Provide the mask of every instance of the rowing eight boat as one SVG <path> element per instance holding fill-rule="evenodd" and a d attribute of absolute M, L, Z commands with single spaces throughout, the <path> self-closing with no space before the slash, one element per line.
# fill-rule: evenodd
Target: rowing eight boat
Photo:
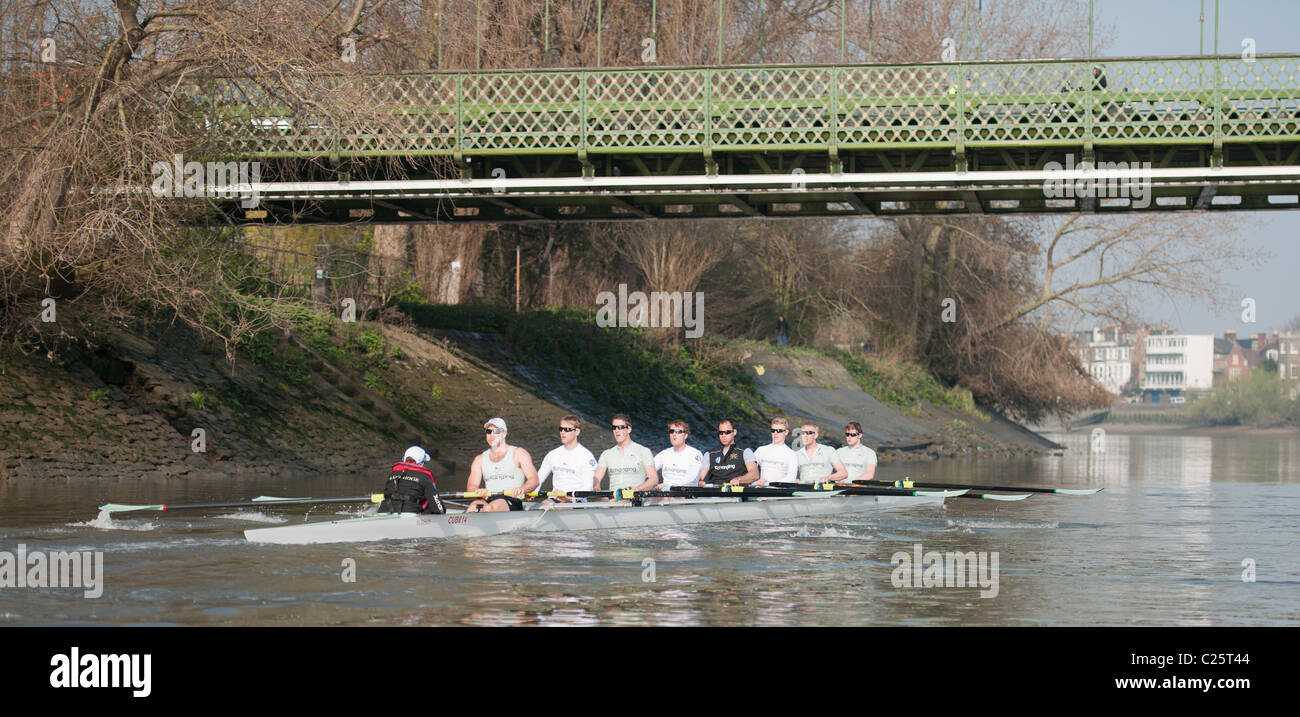
<path fill-rule="evenodd" d="M 441 515 L 387 514 L 344 520 L 245 530 L 245 537 L 249 542 L 277 544 L 301 544 L 471 537 L 479 537 L 521 531 L 544 532 L 668 526 L 685 524 L 780 519 L 910 508 L 922 505 L 941 505 L 946 497 L 961 495 L 965 490 L 917 491 L 915 496 L 883 495 L 839 495 L 835 493 L 799 493 L 792 497 L 746 498 L 693 498 L 648 502 L 644 506 L 634 507 L 608 503 L 560 504 L 537 510 L 488 513 L 455 512 Z"/>

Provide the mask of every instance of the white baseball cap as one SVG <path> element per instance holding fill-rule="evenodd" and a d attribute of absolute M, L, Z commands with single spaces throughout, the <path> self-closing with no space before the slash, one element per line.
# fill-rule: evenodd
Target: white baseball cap
<path fill-rule="evenodd" d="M 406 451 L 402 461 L 408 461 L 423 465 L 430 460 L 430 456 L 419 446 L 411 446 Z"/>
<path fill-rule="evenodd" d="M 502 431 L 507 431 L 507 425 L 503 418 L 499 417 L 495 417 L 490 419 L 484 424 L 484 428 L 493 427 L 499 428 Z"/>

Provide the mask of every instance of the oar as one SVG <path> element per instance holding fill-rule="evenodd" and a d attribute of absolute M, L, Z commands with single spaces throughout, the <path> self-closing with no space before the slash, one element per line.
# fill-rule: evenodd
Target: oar
<path fill-rule="evenodd" d="M 855 483 L 841 483 L 827 482 L 806 484 L 777 482 L 770 485 L 782 488 L 800 488 L 804 490 L 821 491 L 849 491 L 866 490 L 875 490 L 871 488 L 853 488 L 862 481 Z M 965 490 L 957 490 L 955 497 L 1008 501 L 1018 501 L 1029 497 L 1029 493 L 1010 495 L 969 492 Z M 933 494 L 925 491 L 914 491 L 914 494 L 929 495 Z M 954 485 L 950 488 L 961 489 L 965 488 L 964 486 Z M 908 482 L 909 487 L 914 485 Z"/>
<path fill-rule="evenodd" d="M 954 484 L 915 482 L 908 479 L 893 482 L 876 480 L 864 481 L 854 481 L 854 485 L 890 486 L 902 488 L 909 487 L 932 488 L 964 488 L 970 490 L 981 490 L 1021 492 L 1044 493 L 1066 495 L 1091 495 L 1103 490 L 1103 488 L 1075 489 L 1020 486 L 1004 486 L 965 484 Z"/>
<path fill-rule="evenodd" d="M 142 511 L 159 511 L 228 508 L 243 507 L 263 507 L 271 505 L 289 505 L 339 503 L 356 503 L 363 502 L 382 503 L 383 494 L 371 494 L 363 496 L 326 498 L 317 499 L 305 498 L 281 499 L 263 496 L 249 501 L 181 504 L 131 505 L 111 503 L 99 506 L 99 510 L 111 513 Z"/>
<path fill-rule="evenodd" d="M 785 483 L 773 483 L 775 487 L 761 488 L 726 485 L 715 488 L 703 488 L 687 486 L 674 486 L 670 489 L 675 493 L 710 496 L 715 495 L 727 496 L 737 494 L 756 496 L 784 497 L 821 491 L 833 491 L 840 495 L 859 496 L 924 496 L 955 497 L 967 492 L 961 486 L 934 491 L 867 487 L 839 486 L 833 483 L 815 484 Z"/>

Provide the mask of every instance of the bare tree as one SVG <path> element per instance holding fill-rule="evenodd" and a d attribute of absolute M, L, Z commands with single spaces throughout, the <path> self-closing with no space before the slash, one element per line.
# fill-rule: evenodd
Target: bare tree
<path fill-rule="evenodd" d="M 406 14 L 391 0 L 362 1 L 345 6 L 314 0 L 267 0 L 254 2 L 199 0 L 169 3 L 0 0 L 5 90 L 0 96 L 0 150 L 6 159 L 0 175 L 0 332 L 50 333 L 51 328 L 36 319 L 46 298 L 74 303 L 95 297 L 119 313 L 162 309 L 229 344 L 272 318 L 265 301 L 268 275 L 242 259 L 236 236 L 227 231 L 182 228 L 202 218 L 203 205 L 155 195 L 159 169 L 178 155 L 188 158 L 214 154 L 213 139 L 279 131 L 288 122 L 310 119 L 341 129 L 361 127 L 382 131 L 388 115 L 382 102 L 357 97 L 353 87 L 334 78 L 378 68 L 364 51 L 405 32 Z M 282 108 L 278 116 L 251 118 L 222 112 L 230 101 Z M 60 334 L 77 333 L 65 310 L 54 330 Z M 345 39 L 361 49 L 360 62 L 348 62 Z"/>

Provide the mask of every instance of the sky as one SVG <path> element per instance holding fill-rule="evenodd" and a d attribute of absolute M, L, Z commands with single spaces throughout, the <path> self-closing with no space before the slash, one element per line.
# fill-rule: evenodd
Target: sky
<path fill-rule="evenodd" d="M 1263 265 L 1229 272 L 1222 278 L 1239 293 L 1226 299 L 1232 308 L 1217 315 L 1210 307 L 1173 302 L 1156 295 L 1142 313 L 1153 323 L 1166 321 L 1184 333 L 1221 335 L 1225 329 L 1236 328 L 1241 336 L 1278 328 L 1300 310 L 1300 210 L 1243 213 L 1244 224 L 1235 237 L 1247 251 L 1266 256 Z M 1114 33 L 1109 44 L 1095 53 L 1104 56 L 1197 55 L 1202 24 L 1198 21 L 1203 3 L 1205 8 L 1204 41 L 1206 54 L 1213 52 L 1215 0 L 1095 0 L 1096 28 L 1113 27 Z M 1244 38 L 1253 38 L 1257 53 L 1300 53 L 1300 0 L 1219 0 L 1219 54 L 1240 54 Z M 1245 298 L 1255 299 L 1256 324 L 1243 323 L 1241 301 Z"/>

